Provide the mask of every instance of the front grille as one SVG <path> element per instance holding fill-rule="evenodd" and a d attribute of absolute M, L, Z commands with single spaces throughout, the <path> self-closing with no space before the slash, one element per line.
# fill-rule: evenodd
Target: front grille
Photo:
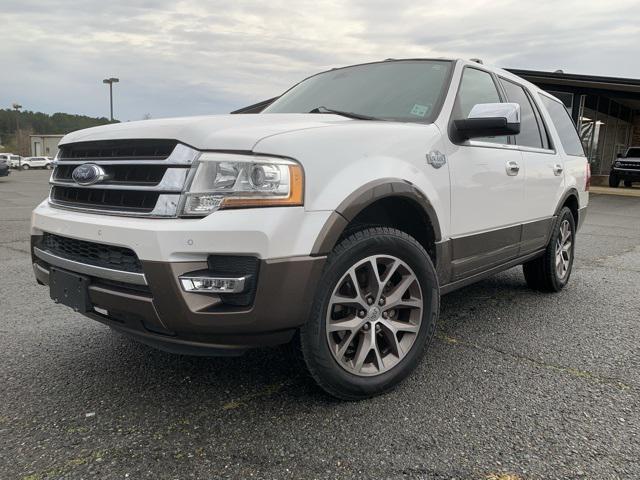
<path fill-rule="evenodd" d="M 147 186 L 148 185 L 157 185 L 162 179 L 168 167 L 161 165 L 106 165 L 102 167 L 107 175 L 108 181 L 102 183 L 111 184 L 119 184 Z M 72 174 L 77 165 L 66 165 L 62 164 L 57 167 L 54 173 L 53 179 L 61 181 L 73 182 Z"/>
<path fill-rule="evenodd" d="M 142 265 L 136 254 L 131 249 L 69 238 L 44 232 L 39 248 L 59 257 L 69 260 L 99 267 L 135 273 L 142 273 Z"/>
<path fill-rule="evenodd" d="M 64 206 L 84 207 L 86 209 L 111 210 L 121 212 L 125 211 L 135 213 L 149 213 L 153 211 L 160 195 L 160 192 L 147 191 L 125 190 L 97 189 L 80 188 L 55 185 L 51 190 L 50 197 L 54 202 Z"/>
<path fill-rule="evenodd" d="M 617 164 L 618 168 L 632 169 L 636 169 L 640 170 L 640 162 L 627 162 L 621 161 Z"/>
<path fill-rule="evenodd" d="M 62 146 L 58 155 L 58 160 L 62 161 L 79 159 L 87 161 L 110 160 L 163 160 L 169 157 L 178 142 L 174 140 L 147 140 L 137 139 L 135 140 L 113 140 L 89 142 L 81 142 Z"/>
<path fill-rule="evenodd" d="M 115 215 L 175 217 L 190 169 L 199 152 L 174 140 L 137 139 L 80 142 L 61 146 L 51 181 L 50 203 L 55 206 Z M 73 178 L 73 170 L 86 163 L 97 165 L 100 169 L 94 174 L 95 183 L 87 185 L 78 185 Z"/>

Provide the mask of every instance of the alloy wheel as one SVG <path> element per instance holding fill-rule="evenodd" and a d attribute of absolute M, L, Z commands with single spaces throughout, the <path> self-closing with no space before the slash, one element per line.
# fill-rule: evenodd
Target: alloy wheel
<path fill-rule="evenodd" d="M 412 348 L 419 333 L 423 314 L 423 297 L 421 287 L 416 275 L 408 265 L 398 258 L 390 255 L 374 255 L 361 260 L 348 269 L 337 283 L 330 298 L 326 314 L 326 337 L 333 356 L 341 367 L 353 374 L 360 376 L 374 376 L 388 371 L 400 362 Z"/>
<path fill-rule="evenodd" d="M 564 279 L 567 275 L 569 271 L 571 259 L 572 239 L 571 227 L 568 220 L 564 219 L 561 223 L 558 238 L 556 242 L 555 261 L 556 272 L 559 279 Z"/>

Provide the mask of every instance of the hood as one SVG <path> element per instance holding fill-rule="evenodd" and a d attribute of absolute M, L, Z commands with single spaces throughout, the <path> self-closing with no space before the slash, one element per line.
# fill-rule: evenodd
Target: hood
<path fill-rule="evenodd" d="M 251 151 L 256 143 L 267 137 L 299 130 L 318 128 L 361 121 L 330 114 L 234 114 L 147 120 L 121 123 L 95 127 L 70 133 L 61 140 L 60 145 L 78 142 L 125 139 L 169 139 L 178 141 L 200 150 L 234 150 Z"/>

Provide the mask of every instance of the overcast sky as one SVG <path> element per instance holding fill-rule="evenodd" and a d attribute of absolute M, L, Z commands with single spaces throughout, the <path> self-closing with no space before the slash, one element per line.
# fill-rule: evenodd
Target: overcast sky
<path fill-rule="evenodd" d="M 360 0 L 270 1 L 121 0 L 0 0 L 0 109 L 16 101 L 33 111 L 79 113 L 94 116 L 108 116 L 108 87 L 102 84 L 103 77 L 118 76 L 122 82 L 114 86 L 115 116 L 122 120 L 139 120 L 147 113 L 153 117 L 221 113 L 277 95 L 307 75 L 336 66 L 388 58 L 450 56 L 482 58 L 486 63 L 506 67 L 532 69 L 640 78 L 640 6 L 638 0 L 593 1 L 499 0 L 488 1 L 428 0 Z"/>

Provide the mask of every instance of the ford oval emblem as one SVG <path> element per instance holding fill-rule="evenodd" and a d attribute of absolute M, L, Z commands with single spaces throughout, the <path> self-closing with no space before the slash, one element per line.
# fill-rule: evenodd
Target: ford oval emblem
<path fill-rule="evenodd" d="M 78 184 L 84 186 L 92 185 L 104 180 L 106 176 L 105 171 L 99 166 L 95 164 L 82 164 L 75 168 L 72 173 L 72 179 Z"/>

